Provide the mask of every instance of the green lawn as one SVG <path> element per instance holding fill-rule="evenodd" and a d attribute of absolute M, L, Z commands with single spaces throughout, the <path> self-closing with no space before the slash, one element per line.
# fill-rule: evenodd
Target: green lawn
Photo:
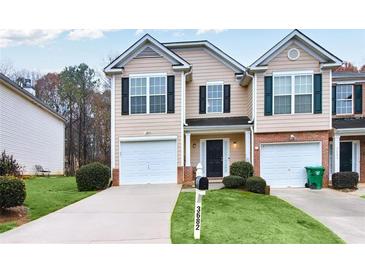
<path fill-rule="evenodd" d="M 278 243 L 297 244 L 306 243 L 311 244 L 344 243 L 341 239 L 320 223 L 298 209 L 292 206 L 286 202 L 276 197 L 256 194 L 235 190 L 222 189 L 209 191 L 203 199 L 202 212 L 202 221 L 201 240 L 195 241 L 193 237 L 194 207 L 195 192 L 181 192 L 172 216 L 171 233 L 171 238 L 173 243 L 184 243 L 233 244 L 244 243 L 273 244 Z"/>
<path fill-rule="evenodd" d="M 25 180 L 27 196 L 25 202 L 25 206 L 28 207 L 29 217 L 30 220 L 34 220 L 82 199 L 94 194 L 96 192 L 78 192 L 75 180 L 75 177 L 37 177 L 37 178 Z M 10 222 L 6 223 L 0 224 L 0 233 L 11 229 L 16 226 L 16 222 Z"/>

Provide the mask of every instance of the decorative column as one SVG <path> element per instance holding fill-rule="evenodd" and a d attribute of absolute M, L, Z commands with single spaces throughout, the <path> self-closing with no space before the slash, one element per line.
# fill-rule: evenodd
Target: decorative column
<path fill-rule="evenodd" d="M 185 135 L 185 165 L 186 167 L 190 167 L 191 165 L 190 157 L 191 155 L 191 149 L 190 145 L 191 141 L 190 142 L 191 136 L 190 132 L 186 132 Z"/>
<path fill-rule="evenodd" d="M 334 155 L 333 159 L 334 163 L 334 172 L 339 172 L 340 170 L 340 135 L 334 135 L 333 140 L 333 151 Z"/>
<path fill-rule="evenodd" d="M 249 131 L 245 131 L 245 158 L 246 162 L 250 162 L 251 164 L 251 132 Z"/>

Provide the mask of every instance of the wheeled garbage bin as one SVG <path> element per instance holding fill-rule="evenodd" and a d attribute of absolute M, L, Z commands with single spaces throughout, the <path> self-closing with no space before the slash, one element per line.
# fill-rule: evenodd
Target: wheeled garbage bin
<path fill-rule="evenodd" d="M 312 189 L 321 189 L 323 185 L 323 177 L 325 169 L 324 167 L 320 166 L 309 166 L 305 167 L 307 175 L 307 186 L 311 188 Z"/>

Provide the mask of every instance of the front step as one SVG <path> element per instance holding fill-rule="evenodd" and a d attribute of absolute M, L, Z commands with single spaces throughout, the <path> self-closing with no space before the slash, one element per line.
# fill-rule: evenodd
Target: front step
<path fill-rule="evenodd" d="M 208 177 L 209 183 L 222 183 L 223 177 Z"/>

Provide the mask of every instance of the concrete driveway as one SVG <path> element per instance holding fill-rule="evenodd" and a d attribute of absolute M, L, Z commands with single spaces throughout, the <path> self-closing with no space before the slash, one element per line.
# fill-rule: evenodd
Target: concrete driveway
<path fill-rule="evenodd" d="M 0 243 L 170 243 L 170 218 L 180 191 L 182 186 L 175 184 L 163 184 L 159 185 L 134 185 L 117 187 L 113 187 L 92 196 L 41 218 L 4 233 L 0 235 Z"/>
<path fill-rule="evenodd" d="M 337 191 L 330 189 L 314 190 L 299 188 L 301 189 L 272 189 L 270 193 L 288 202 L 307 213 L 324 224 L 347 243 L 365 243 L 365 199 L 346 193 Z"/>

